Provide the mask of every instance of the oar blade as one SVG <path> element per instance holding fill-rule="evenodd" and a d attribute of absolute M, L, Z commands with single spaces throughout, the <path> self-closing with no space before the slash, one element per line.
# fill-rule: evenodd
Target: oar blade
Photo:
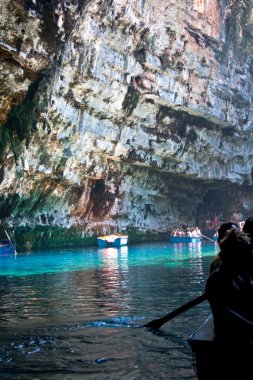
<path fill-rule="evenodd" d="M 161 327 L 163 323 L 162 324 L 160 319 L 156 319 L 142 326 L 143 327 L 147 328 L 151 330 L 157 330 Z"/>

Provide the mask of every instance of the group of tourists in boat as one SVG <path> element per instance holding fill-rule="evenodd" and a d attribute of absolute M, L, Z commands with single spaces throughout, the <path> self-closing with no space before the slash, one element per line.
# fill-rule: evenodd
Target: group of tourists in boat
<path fill-rule="evenodd" d="M 200 227 L 194 227 L 182 226 L 182 227 L 174 229 L 171 234 L 173 236 L 182 237 L 180 236 L 196 237 L 200 237 L 202 236 L 201 231 L 199 228 Z"/>
<path fill-rule="evenodd" d="M 202 233 L 201 235 L 201 230 L 197 227 L 193 227 L 185 226 L 183 225 L 182 227 L 174 229 L 171 234 L 170 238 L 169 239 L 170 243 L 197 243 L 201 241 Z"/>

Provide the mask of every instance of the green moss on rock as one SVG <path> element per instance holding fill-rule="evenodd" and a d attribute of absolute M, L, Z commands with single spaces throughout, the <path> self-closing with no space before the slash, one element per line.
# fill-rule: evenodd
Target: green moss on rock
<path fill-rule="evenodd" d="M 15 229 L 15 240 L 18 246 L 22 251 L 26 251 L 28 249 L 58 248 L 62 247 L 95 246 L 97 245 L 96 236 L 88 236 L 84 235 L 81 227 L 72 227 L 68 229 L 57 226 L 58 227 L 42 226 L 37 226 L 33 228 L 29 227 L 19 227 Z"/>
<path fill-rule="evenodd" d="M 166 240 L 168 237 L 168 233 L 155 231 L 144 231 L 134 228 L 129 228 L 128 227 L 127 232 L 129 239 L 129 244 L 136 243 L 153 242 L 157 242 Z"/>
<path fill-rule="evenodd" d="M 35 227 L 17 227 L 14 231 L 10 232 L 12 237 L 14 236 L 15 241 L 17 245 L 17 250 L 21 252 L 25 252 L 30 250 L 73 247 L 97 247 L 97 235 L 89 236 L 84 234 L 82 226 L 74 226 L 68 229 L 63 227 L 57 226 L 54 227 L 50 226 L 37 226 Z M 125 231 L 129 238 L 129 244 L 135 244 L 147 242 L 157 242 L 167 240 L 169 233 L 150 231 L 142 231 L 134 228 L 130 228 Z"/>

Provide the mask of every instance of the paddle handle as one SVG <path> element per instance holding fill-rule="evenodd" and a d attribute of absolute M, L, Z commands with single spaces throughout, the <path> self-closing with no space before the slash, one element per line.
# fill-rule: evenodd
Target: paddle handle
<path fill-rule="evenodd" d="M 15 255 L 17 255 L 17 253 L 15 247 L 12 242 L 6 230 L 4 230 L 7 237 L 10 242 L 10 243 L 12 246 L 14 250 Z"/>
<path fill-rule="evenodd" d="M 143 327 L 147 327 L 153 329 L 159 329 L 162 325 L 170 320 L 175 317 L 193 307 L 201 303 L 205 300 L 207 300 L 207 296 L 205 293 L 192 300 L 178 308 L 173 311 L 165 316 L 159 319 L 156 319 L 143 326 Z"/>

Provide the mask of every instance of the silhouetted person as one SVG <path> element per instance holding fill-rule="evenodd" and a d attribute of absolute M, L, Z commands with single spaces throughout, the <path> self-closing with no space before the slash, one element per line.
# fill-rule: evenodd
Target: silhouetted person
<path fill-rule="evenodd" d="M 245 221 L 245 222 L 243 226 L 243 232 L 247 233 L 251 240 L 252 247 L 253 245 L 253 217 L 248 217 Z"/>
<path fill-rule="evenodd" d="M 221 241 L 224 237 L 227 231 L 233 228 L 239 229 L 239 227 L 236 223 L 228 222 L 226 223 L 221 224 L 221 225 L 218 229 L 217 234 L 218 232 L 218 237 L 217 241 L 220 247 L 220 243 Z M 214 258 L 211 263 L 210 266 L 210 273 L 214 271 L 219 265 L 221 262 L 220 251 Z"/>
<path fill-rule="evenodd" d="M 209 360 L 215 366 L 211 366 L 209 377 L 203 380 L 219 380 L 223 379 L 236 380 L 252 380 L 253 338 L 253 256 L 250 239 L 244 232 L 236 228 L 226 231 L 224 238 L 219 241 L 220 249 L 220 263 L 214 271 L 210 274 L 206 284 L 206 294 L 212 311 L 214 326 L 214 345 L 211 355 L 209 352 Z"/>
<path fill-rule="evenodd" d="M 243 232 L 233 227 L 232 229 L 227 231 L 224 237 L 219 244 L 221 250 L 219 254 L 221 261 L 219 265 L 210 275 L 206 284 L 206 293 L 213 314 L 214 324 L 215 338 L 220 340 L 231 341 L 241 341 L 239 342 L 253 341 L 253 255 L 249 237 Z"/>

